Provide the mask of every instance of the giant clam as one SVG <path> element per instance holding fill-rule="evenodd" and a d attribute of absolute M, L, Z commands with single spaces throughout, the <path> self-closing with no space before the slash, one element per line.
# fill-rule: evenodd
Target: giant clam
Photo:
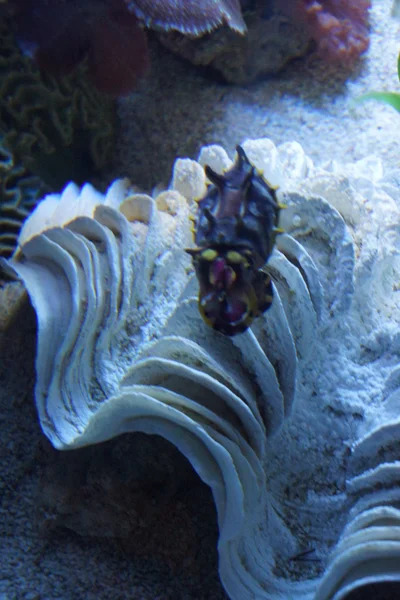
<path fill-rule="evenodd" d="M 221 146 L 203 147 L 198 161 L 176 160 L 170 188 L 155 197 L 134 193 L 128 180 L 116 181 L 104 196 L 87 184 L 81 190 L 71 183 L 61 195 L 50 195 L 40 204 L 22 229 L 17 250 L 6 266 L 23 280 L 38 316 L 37 382 L 35 396 L 41 427 L 56 448 L 65 449 L 99 443 L 130 430 L 162 435 L 178 447 L 213 492 L 219 523 L 219 571 L 222 582 L 231 599 L 342 600 L 359 587 L 376 581 L 399 580 L 398 555 L 399 498 L 395 486 L 398 464 L 398 328 L 400 317 L 397 295 L 399 210 L 399 173 L 383 174 L 377 161 L 342 168 L 332 163 L 324 169 L 315 167 L 296 142 L 276 147 L 269 139 L 247 141 L 242 145 L 250 160 L 273 186 L 279 186 L 278 199 L 287 206 L 279 221 L 285 232 L 278 236 L 267 266 L 274 288 L 274 304 L 247 331 L 232 338 L 208 328 L 197 311 L 198 284 L 185 249 L 192 243 L 189 218 L 196 198 L 205 194 L 205 163 L 219 174 L 233 164 Z"/>

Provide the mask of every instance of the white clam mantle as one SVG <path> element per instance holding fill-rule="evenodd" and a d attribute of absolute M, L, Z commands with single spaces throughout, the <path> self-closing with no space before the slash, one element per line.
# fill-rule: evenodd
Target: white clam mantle
<path fill-rule="evenodd" d="M 27 221 L 21 233 L 18 250 L 8 264 L 24 282 L 38 316 L 38 334 L 36 402 L 42 428 L 56 448 L 64 449 L 102 442 L 130 430 L 162 435 L 179 448 L 212 490 L 218 514 L 220 577 L 231 599 L 343 600 L 350 591 L 370 581 L 400 580 L 400 393 L 399 357 L 400 285 L 400 172 L 384 174 L 380 163 L 372 158 L 344 168 L 333 163 L 317 170 L 296 142 L 276 148 L 269 139 L 246 141 L 243 146 L 250 159 L 272 184 L 280 184 L 280 200 L 286 204 L 281 223 L 286 232 L 279 237 L 268 267 L 274 282 L 275 296 L 272 308 L 245 333 L 231 339 L 214 332 L 203 323 L 197 311 L 197 285 L 185 247 L 192 245 L 189 217 L 195 197 L 203 195 L 206 183 L 202 167 L 206 163 L 218 172 L 232 164 L 222 147 L 204 147 L 197 162 L 186 159 L 176 161 L 170 189 L 154 197 L 133 193 L 128 180 L 115 181 L 104 197 L 87 184 L 80 190 L 71 183 L 61 195 L 48 196 Z"/>

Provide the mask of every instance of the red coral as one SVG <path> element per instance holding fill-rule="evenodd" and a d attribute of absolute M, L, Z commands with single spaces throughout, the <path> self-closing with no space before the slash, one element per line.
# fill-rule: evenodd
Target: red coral
<path fill-rule="evenodd" d="M 369 28 L 368 19 L 371 0 L 297 0 L 295 6 L 295 14 L 298 19 L 304 20 L 312 38 L 316 41 L 318 53 L 326 59 L 336 62 L 347 63 L 353 62 L 369 47 Z"/>
<path fill-rule="evenodd" d="M 146 37 L 135 16 L 129 12 L 123 0 L 9 0 L 14 10 L 18 40 L 24 53 L 35 59 L 40 68 L 56 76 L 66 75 L 73 71 L 83 60 L 87 59 L 89 76 L 94 84 L 100 91 L 117 96 L 129 93 L 146 71 L 149 65 Z"/>

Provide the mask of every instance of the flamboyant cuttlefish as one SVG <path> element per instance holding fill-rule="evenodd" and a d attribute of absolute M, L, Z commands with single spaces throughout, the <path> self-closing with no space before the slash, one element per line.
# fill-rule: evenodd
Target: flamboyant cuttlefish
<path fill-rule="evenodd" d="M 274 190 L 250 162 L 242 148 L 237 146 L 237 159 L 233 167 L 221 175 L 213 171 L 209 166 L 205 166 L 205 173 L 211 183 L 204 197 L 198 201 L 198 209 L 194 224 L 194 231 L 196 248 L 186 250 L 192 256 L 199 285 L 199 311 L 206 323 L 223 334 L 231 336 L 245 331 L 251 324 L 254 318 L 265 312 L 271 305 L 273 297 L 273 290 L 270 277 L 263 269 L 272 251 L 277 233 L 281 231 L 278 227 L 279 211 L 283 206 L 278 203 Z"/>

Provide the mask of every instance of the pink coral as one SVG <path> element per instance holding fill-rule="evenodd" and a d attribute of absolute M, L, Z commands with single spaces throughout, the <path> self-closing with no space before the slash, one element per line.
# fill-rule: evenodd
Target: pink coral
<path fill-rule="evenodd" d="M 368 17 L 371 0 L 296 0 L 295 7 L 295 14 L 297 18 L 304 20 L 312 38 L 316 41 L 318 54 L 331 61 L 346 63 L 352 62 L 368 49 L 369 41 Z"/>

